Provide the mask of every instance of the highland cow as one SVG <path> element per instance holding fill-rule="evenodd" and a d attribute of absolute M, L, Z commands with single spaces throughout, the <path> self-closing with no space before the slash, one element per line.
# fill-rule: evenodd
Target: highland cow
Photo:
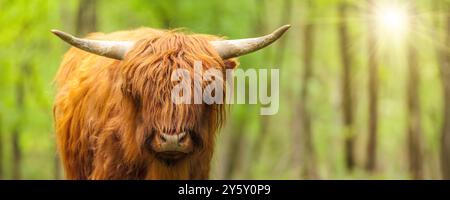
<path fill-rule="evenodd" d="M 55 79 L 57 89 L 57 93 L 53 110 L 55 121 L 58 148 L 67 179 L 205 179 L 209 178 L 210 164 L 214 148 L 215 135 L 225 119 L 225 104 L 174 104 L 171 100 L 171 90 L 176 83 L 170 79 L 172 73 L 178 69 L 188 70 L 194 76 L 193 64 L 197 61 L 201 61 L 203 70 L 214 68 L 223 72 L 227 69 L 236 67 L 237 62 L 235 58 L 261 49 L 277 40 L 290 26 L 286 25 L 264 37 L 236 40 L 225 40 L 216 36 L 184 33 L 179 31 L 172 31 L 141 28 L 136 30 L 115 32 L 108 34 L 97 33 L 89 34 L 86 39 L 77 38 L 61 31 L 53 30 L 54 34 L 73 46 L 65 55 Z M 201 83 L 202 88 L 207 83 Z"/>

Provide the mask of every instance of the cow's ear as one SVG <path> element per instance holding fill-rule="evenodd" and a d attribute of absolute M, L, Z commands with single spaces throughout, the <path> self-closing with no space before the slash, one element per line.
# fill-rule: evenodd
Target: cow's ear
<path fill-rule="evenodd" d="M 235 69 L 239 63 L 238 62 L 236 59 L 229 59 L 224 61 L 225 67 L 227 69 Z"/>

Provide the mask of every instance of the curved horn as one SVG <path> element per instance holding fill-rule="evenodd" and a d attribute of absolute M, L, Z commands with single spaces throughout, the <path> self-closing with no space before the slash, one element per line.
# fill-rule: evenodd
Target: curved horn
<path fill-rule="evenodd" d="M 66 42 L 73 46 L 88 52 L 99 55 L 115 59 L 122 60 L 129 49 L 133 48 L 134 42 L 128 41 L 105 41 L 99 40 L 83 39 L 75 37 L 67 33 L 57 30 L 52 30 L 50 31 Z"/>
<path fill-rule="evenodd" d="M 276 30 L 270 34 L 261 37 L 233 40 L 214 41 L 210 42 L 214 47 L 219 54 L 223 59 L 227 59 L 244 55 L 261 49 L 269 45 L 279 39 L 291 26 L 289 25 L 284 25 Z"/>

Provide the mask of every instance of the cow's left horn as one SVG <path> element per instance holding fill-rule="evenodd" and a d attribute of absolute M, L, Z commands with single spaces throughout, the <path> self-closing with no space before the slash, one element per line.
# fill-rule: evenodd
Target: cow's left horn
<path fill-rule="evenodd" d="M 270 34 L 261 37 L 233 40 L 214 41 L 210 42 L 211 44 L 216 50 L 223 59 L 227 59 L 244 55 L 261 49 L 269 45 L 279 39 L 291 26 L 289 25 L 284 25 L 276 30 Z"/>
<path fill-rule="evenodd" d="M 88 52 L 99 55 L 115 59 L 122 60 L 129 49 L 133 48 L 134 42 L 128 41 L 107 41 L 99 40 L 83 39 L 75 37 L 67 33 L 57 30 L 52 30 L 50 31 L 66 42 L 73 46 Z"/>

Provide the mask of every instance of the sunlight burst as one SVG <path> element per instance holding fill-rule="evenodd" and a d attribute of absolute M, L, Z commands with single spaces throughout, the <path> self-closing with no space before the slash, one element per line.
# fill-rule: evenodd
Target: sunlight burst
<path fill-rule="evenodd" d="M 378 5 L 375 10 L 375 19 L 379 28 L 384 32 L 390 34 L 394 34 L 403 36 L 407 31 L 408 30 L 409 18 L 408 13 L 406 8 L 399 5 L 391 4 L 393 5 Z"/>

